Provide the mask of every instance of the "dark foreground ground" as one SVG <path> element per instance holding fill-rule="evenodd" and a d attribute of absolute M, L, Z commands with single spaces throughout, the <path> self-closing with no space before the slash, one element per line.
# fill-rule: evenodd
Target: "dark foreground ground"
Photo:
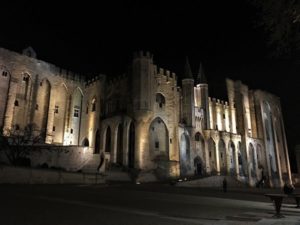
<path fill-rule="evenodd" d="M 286 217 L 282 219 L 273 219 L 274 210 L 273 204 L 263 193 L 275 192 L 279 194 L 280 190 L 260 189 L 231 189 L 225 194 L 218 188 L 181 188 L 165 184 L 143 184 L 139 185 L 131 184 L 111 184 L 108 185 L 0 185 L 0 225 L 7 225 L 117 225 L 172 225 L 207 224 L 300 224 L 300 209 L 296 209 L 294 200 L 286 199 L 282 208 L 282 212 Z"/>

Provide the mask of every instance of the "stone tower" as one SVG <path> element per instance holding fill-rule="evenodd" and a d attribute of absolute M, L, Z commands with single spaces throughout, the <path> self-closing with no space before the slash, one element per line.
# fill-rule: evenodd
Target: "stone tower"
<path fill-rule="evenodd" d="M 143 111 L 152 111 L 153 107 L 154 96 L 153 91 L 154 76 L 153 63 L 152 55 L 148 52 L 145 53 L 141 51 L 134 54 L 132 69 L 132 86 L 133 106 L 133 110 L 135 113 Z"/>
<path fill-rule="evenodd" d="M 201 62 L 200 65 L 199 70 L 196 81 L 195 96 L 195 102 L 196 106 L 200 108 L 202 117 L 202 128 L 204 129 L 208 129 L 209 123 L 209 112 L 208 93 L 208 86 L 206 78 L 204 72 L 203 67 Z"/>
<path fill-rule="evenodd" d="M 186 124 L 186 126 L 190 127 L 194 127 L 195 121 L 195 116 L 194 108 L 195 104 L 194 95 L 194 81 L 190 65 L 188 59 L 187 57 L 185 66 L 184 77 L 182 81 L 182 122 Z"/>

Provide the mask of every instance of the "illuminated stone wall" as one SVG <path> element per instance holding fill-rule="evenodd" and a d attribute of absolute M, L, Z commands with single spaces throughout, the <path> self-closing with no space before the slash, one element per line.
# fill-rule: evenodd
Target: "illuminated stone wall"
<path fill-rule="evenodd" d="M 180 88 L 175 73 L 157 66 L 153 61 L 153 56 L 148 52 L 136 52 L 133 57 L 132 64 L 126 73 L 114 79 L 106 79 L 105 75 L 94 76 L 89 81 L 80 76 L 37 59 L 32 48 L 24 49 L 23 55 L 0 48 L 0 125 L 5 130 L 22 130 L 29 124 L 35 124 L 35 135 L 42 134 L 46 143 L 55 145 L 80 146 L 90 153 L 86 165 L 91 172 L 96 172 L 100 161 L 100 156 L 104 154 L 104 166 L 100 169 L 104 171 L 116 163 L 119 167 L 142 170 L 145 177 L 147 173 L 155 174 L 159 179 L 182 176 L 224 175 L 229 174 L 253 186 L 261 179 L 262 171 L 269 177 L 271 186 L 282 186 L 283 180 L 291 178 L 284 126 L 279 98 L 269 93 L 258 90 L 249 90 L 247 86 L 240 81 L 226 80 L 228 102 L 208 96 L 209 84 L 199 83 L 191 77 L 184 79 Z M 70 162 L 81 160 L 70 156 Z"/>

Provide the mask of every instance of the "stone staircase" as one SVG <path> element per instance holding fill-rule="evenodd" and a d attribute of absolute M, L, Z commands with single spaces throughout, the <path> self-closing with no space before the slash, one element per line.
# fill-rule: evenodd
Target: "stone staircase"
<path fill-rule="evenodd" d="M 90 157 L 92 158 L 81 168 L 83 169 L 81 169 L 83 173 L 99 173 L 99 171 L 97 169 L 99 165 L 100 161 L 100 156 L 98 154 L 94 154 Z"/>
<path fill-rule="evenodd" d="M 238 181 L 235 177 L 229 176 L 208 176 L 210 177 L 201 178 L 193 180 L 186 180 L 188 181 L 182 180 L 182 182 L 178 182 L 177 181 L 176 186 L 183 187 L 222 187 L 224 177 L 226 177 L 227 183 L 227 187 L 230 188 L 234 187 L 236 188 L 241 187 L 245 187 L 246 185 L 245 183 Z"/>
<path fill-rule="evenodd" d="M 105 170 L 104 174 L 106 181 L 111 182 L 132 182 L 132 179 L 129 172 L 125 170 L 125 168 L 121 166 L 112 166 L 109 168 Z"/>

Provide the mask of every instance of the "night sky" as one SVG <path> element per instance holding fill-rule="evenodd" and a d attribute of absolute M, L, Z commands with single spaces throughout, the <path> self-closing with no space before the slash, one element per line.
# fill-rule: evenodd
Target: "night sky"
<path fill-rule="evenodd" d="M 300 122 L 300 81 L 299 77 L 300 67 L 300 61 L 273 59 L 268 57 L 270 49 L 266 47 L 268 37 L 261 27 L 254 26 L 259 12 L 245 0 L 215 1 L 173 1 L 117 1 L 113 0 L 108 3 L 104 1 L 84 2 L 71 2 L 66 5 L 59 3 L 47 3 L 41 0 L 35 4 L 26 2 L 5 4 L 1 4 L 1 25 L 0 46 L 19 52 L 24 48 L 30 45 L 35 49 L 38 58 L 64 68 L 89 76 L 101 73 L 111 77 L 117 76 L 126 72 L 134 51 L 139 50 L 147 50 L 154 54 L 154 62 L 158 65 L 175 72 L 181 79 L 184 67 L 185 57 L 188 56 L 194 73 L 196 74 L 201 60 L 209 85 L 210 96 L 226 100 L 224 93 L 224 78 L 240 79 L 252 89 L 262 89 L 270 92 L 280 97 L 282 105 L 290 154 L 292 154 L 295 144 L 300 143 L 298 129 Z"/>

